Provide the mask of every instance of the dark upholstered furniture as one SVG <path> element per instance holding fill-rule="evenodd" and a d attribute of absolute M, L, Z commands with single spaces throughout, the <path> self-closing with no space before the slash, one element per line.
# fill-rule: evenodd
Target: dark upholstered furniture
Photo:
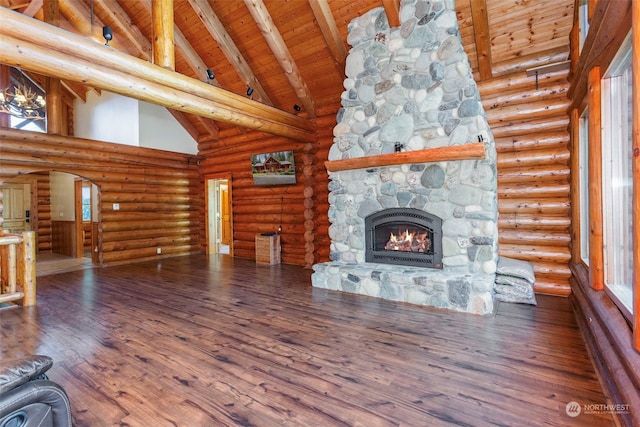
<path fill-rule="evenodd" d="M 69 399 L 62 387 L 46 378 L 45 372 L 52 366 L 53 362 L 49 356 L 26 356 L 18 359 L 4 360 L 0 361 L 0 427 L 28 427 L 32 426 L 47 427 L 68 427 L 72 425 Z"/>

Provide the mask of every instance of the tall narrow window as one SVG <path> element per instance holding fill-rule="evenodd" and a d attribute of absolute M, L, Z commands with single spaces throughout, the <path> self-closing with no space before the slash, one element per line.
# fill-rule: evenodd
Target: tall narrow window
<path fill-rule="evenodd" d="M 589 219 L 589 189 L 588 146 L 588 109 L 585 109 L 580 118 L 579 129 L 579 175 L 580 219 L 580 257 L 585 264 L 589 266 L 589 238 L 590 234 Z"/>
<path fill-rule="evenodd" d="M 632 120 L 633 116 L 632 89 L 631 38 L 628 36 L 603 79 L 602 105 L 603 131 L 602 135 L 603 181 L 603 198 L 605 282 L 606 289 L 623 313 L 630 319 L 633 312 L 632 291 L 633 254 L 632 249 L 632 195 L 633 191 L 632 168 Z"/>
<path fill-rule="evenodd" d="M 588 14 L 588 0 L 579 0 L 579 8 L 578 12 L 580 36 L 579 41 L 579 49 L 581 53 L 584 44 L 584 40 L 586 39 L 588 32 L 589 27 Z"/>
<path fill-rule="evenodd" d="M 91 183 L 87 182 L 83 182 L 82 187 L 82 221 L 86 222 L 87 221 L 91 221 L 91 212 L 92 208 L 91 199 Z"/>

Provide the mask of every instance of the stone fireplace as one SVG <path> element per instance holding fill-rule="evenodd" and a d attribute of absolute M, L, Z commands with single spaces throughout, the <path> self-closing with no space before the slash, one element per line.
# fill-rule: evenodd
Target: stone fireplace
<path fill-rule="evenodd" d="M 401 27 L 390 29 L 383 8 L 374 9 L 349 23 L 348 41 L 352 47 L 347 58 L 342 107 L 338 114 L 327 166 L 329 177 L 330 262 L 313 265 L 312 286 L 479 314 L 492 313 L 497 254 L 497 187 L 494 143 L 466 55 L 462 48 L 453 0 L 403 0 L 400 10 Z"/>

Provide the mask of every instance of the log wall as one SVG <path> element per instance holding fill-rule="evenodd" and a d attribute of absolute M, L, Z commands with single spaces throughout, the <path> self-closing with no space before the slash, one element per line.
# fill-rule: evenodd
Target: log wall
<path fill-rule="evenodd" d="M 2 149 L 0 156 L 0 184 L 19 175 L 37 172 L 41 173 L 53 170 L 74 174 L 90 180 L 99 187 L 99 218 L 98 237 L 99 263 L 103 265 L 131 262 L 192 253 L 202 251 L 200 232 L 204 214 L 203 188 L 195 163 L 190 161 L 190 155 L 68 137 L 13 130 L 1 128 Z M 39 228 L 51 227 L 50 208 L 43 207 L 43 212 L 39 212 Z M 38 186 L 38 201 L 48 199 L 47 190 Z M 46 241 L 41 241 L 39 247 L 46 248 Z M 113 210 L 113 203 L 119 204 L 119 210 Z M 161 254 L 157 254 L 157 247 L 161 248 Z"/>
<path fill-rule="evenodd" d="M 329 225 L 328 213 L 329 205 L 328 200 L 329 192 L 328 185 L 329 181 L 328 174 L 324 166 L 324 162 L 328 160 L 329 150 L 333 143 L 333 129 L 336 124 L 336 114 L 331 114 L 317 119 L 318 129 L 318 150 L 316 157 L 319 163 L 318 168 L 319 173 L 316 176 L 316 181 L 314 185 L 314 191 L 316 199 L 316 227 L 315 231 L 316 241 L 316 262 L 329 262 L 329 257 L 331 240 L 328 233 Z M 335 113 L 339 110 L 340 106 L 335 106 Z"/>
<path fill-rule="evenodd" d="M 52 229 L 51 206 L 50 181 L 49 172 L 45 173 L 35 173 L 29 174 L 35 178 L 37 208 L 34 226 L 37 232 L 37 252 L 50 252 L 52 248 Z"/>
<path fill-rule="evenodd" d="M 282 225 L 281 240 L 281 262 L 286 263 L 307 265 L 305 233 L 310 224 L 305 224 L 305 189 L 309 180 L 305 178 L 305 162 L 309 163 L 307 144 L 278 136 L 270 135 L 255 131 L 242 132 L 237 129 L 220 131 L 219 141 L 203 142 L 199 143 L 199 154 L 203 159 L 199 168 L 205 180 L 212 176 L 231 176 L 233 224 L 233 252 L 236 257 L 255 259 L 255 234 L 274 232 Z M 296 185 L 256 186 L 253 181 L 250 155 L 293 149 L 296 168 Z"/>
<path fill-rule="evenodd" d="M 617 426 L 640 426 L 640 300 L 638 273 L 640 269 L 639 245 L 637 238 L 634 247 L 633 284 L 634 302 L 632 319 L 626 317 L 605 289 L 605 260 L 602 230 L 602 145 L 606 143 L 600 131 L 604 113 L 601 95 L 601 76 L 608 68 L 631 29 L 634 51 L 640 43 L 640 3 L 632 0 L 588 3 L 590 20 L 589 31 L 580 53 L 579 48 L 579 16 L 575 14 L 572 42 L 572 66 L 570 80 L 572 147 L 573 164 L 576 171 L 580 165 L 580 116 L 584 108 L 588 106 L 588 143 L 589 217 L 589 263 L 583 263 L 580 245 L 580 210 L 579 177 L 575 176 L 572 181 L 574 188 L 573 233 L 576 237 L 571 268 L 572 301 L 577 320 L 596 370 L 611 403 L 626 405 L 627 411 L 614 411 L 613 416 Z M 630 142 L 635 150 L 633 213 L 635 219 L 640 217 L 640 199 L 637 184 L 640 180 L 640 169 L 638 165 L 640 117 L 635 107 L 639 104 L 640 63 L 636 53 L 633 67 L 634 125 L 634 137 Z M 638 221 L 634 221 L 633 233 L 638 236 Z"/>
<path fill-rule="evenodd" d="M 527 76 L 525 70 L 479 82 L 481 96 L 496 143 L 498 153 L 499 231 L 500 255 L 530 261 L 535 267 L 537 292 L 561 295 L 569 294 L 570 227 L 569 150 L 567 80 L 566 70 L 539 76 L 537 90 L 535 78 Z M 208 175 L 231 173 L 233 190 L 234 237 L 235 255 L 254 259 L 254 237 L 256 233 L 276 231 L 279 225 L 281 196 L 284 201 L 282 259 L 285 263 L 309 265 L 309 257 L 305 260 L 304 255 L 309 248 L 309 220 L 305 219 L 306 207 L 313 204 L 313 262 L 325 262 L 329 260 L 330 240 L 328 236 L 328 174 L 324 166 L 332 143 L 335 114 L 330 113 L 316 119 L 318 137 L 311 180 L 303 175 L 304 144 L 256 132 L 238 133 L 222 132 L 219 142 L 201 143 L 199 155 L 203 156 L 202 173 Z M 288 149 L 295 150 L 298 186 L 256 187 L 252 183 L 249 158 L 251 154 Z"/>
<path fill-rule="evenodd" d="M 568 90 L 567 71 L 539 75 L 537 89 L 535 76 L 527 76 L 525 70 L 504 76 L 492 78 L 478 83 L 481 98 L 496 143 L 498 162 L 499 255 L 529 261 L 534 265 L 536 279 L 535 292 L 565 295 L 570 293 L 569 278 L 571 274 L 569 267 L 570 256 L 570 158 L 568 146 L 569 139 L 567 110 L 569 102 L 566 94 Z"/>

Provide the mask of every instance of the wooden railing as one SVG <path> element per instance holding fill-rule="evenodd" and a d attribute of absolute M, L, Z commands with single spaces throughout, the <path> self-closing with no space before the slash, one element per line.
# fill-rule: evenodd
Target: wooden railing
<path fill-rule="evenodd" d="M 20 234 L 7 233 L 0 231 L 0 303 L 16 301 L 22 301 L 23 306 L 36 305 L 36 274 L 35 265 L 36 261 L 35 252 L 35 231 L 27 231 Z"/>

